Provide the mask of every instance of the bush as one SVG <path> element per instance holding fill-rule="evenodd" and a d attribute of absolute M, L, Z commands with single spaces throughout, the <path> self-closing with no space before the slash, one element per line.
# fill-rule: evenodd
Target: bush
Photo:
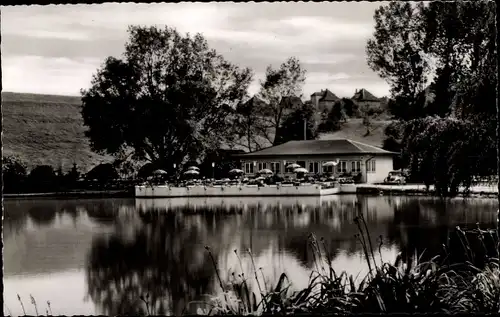
<path fill-rule="evenodd" d="M 48 192 L 56 190 L 57 181 L 55 172 L 52 166 L 46 165 L 41 165 L 35 167 L 30 173 L 28 177 L 28 187 L 30 191 L 35 192 Z"/>
<path fill-rule="evenodd" d="M 108 163 L 104 163 L 96 166 L 86 174 L 86 179 L 91 180 L 96 180 L 101 184 L 106 184 L 110 182 L 111 181 L 118 179 L 119 177 L 118 173 L 116 169 L 112 164 Z"/>
<path fill-rule="evenodd" d="M 25 190 L 24 188 L 27 176 L 27 171 L 26 164 L 16 157 L 12 156 L 7 156 L 2 159 L 3 163 L 2 166 L 4 193 L 19 193 Z"/>

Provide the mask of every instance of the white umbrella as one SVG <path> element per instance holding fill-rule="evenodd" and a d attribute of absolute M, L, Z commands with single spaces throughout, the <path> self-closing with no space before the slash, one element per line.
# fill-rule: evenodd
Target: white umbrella
<path fill-rule="evenodd" d="M 289 165 L 285 168 L 292 169 L 294 169 L 302 167 L 298 164 L 294 163 L 293 163 Z"/>
<path fill-rule="evenodd" d="M 156 170 L 153 172 L 153 175 L 164 175 L 169 174 L 165 171 L 160 169 Z"/>
<path fill-rule="evenodd" d="M 265 180 L 265 178 L 261 176 L 262 177 L 258 177 L 254 180 Z"/>
<path fill-rule="evenodd" d="M 273 174 L 273 172 L 269 169 L 263 169 L 258 172 L 260 174 Z"/>
<path fill-rule="evenodd" d="M 321 166 L 327 167 L 331 166 L 335 166 L 338 165 L 339 161 L 330 161 L 325 163 Z"/>
<path fill-rule="evenodd" d="M 196 170 L 191 169 L 186 171 L 183 173 L 186 175 L 197 175 L 200 173 Z"/>
<path fill-rule="evenodd" d="M 200 171 L 199 170 L 199 168 L 195 166 L 191 166 L 187 169 L 190 170 Z"/>
<path fill-rule="evenodd" d="M 308 170 L 304 168 L 301 167 L 299 168 L 294 169 L 294 173 L 308 173 Z"/>
<path fill-rule="evenodd" d="M 244 172 L 243 170 L 239 169 L 233 169 L 228 172 L 231 174 L 243 174 Z"/>

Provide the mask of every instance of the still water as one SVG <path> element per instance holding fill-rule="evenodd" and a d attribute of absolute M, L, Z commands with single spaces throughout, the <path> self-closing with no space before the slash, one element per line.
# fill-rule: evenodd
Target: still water
<path fill-rule="evenodd" d="M 213 262 L 204 246 L 209 246 L 222 280 L 229 280 L 233 272 L 251 274 L 253 269 L 249 248 L 256 267 L 265 277 L 268 287 L 276 284 L 281 273 L 286 272 L 296 289 L 306 286 L 315 262 L 307 237 L 313 232 L 318 239 L 322 237 L 333 259 L 334 269 L 355 275 L 366 274 L 367 266 L 364 260 L 361 245 L 353 236 L 359 231 L 353 220 L 358 212 L 363 212 L 372 241 L 378 246 L 378 237 L 382 236 L 381 254 L 384 260 L 393 262 L 398 252 L 435 254 L 442 247 L 450 233 L 457 225 L 473 229 L 479 222 L 483 228 L 494 228 L 498 202 L 492 199 L 454 200 L 444 203 L 434 198 L 339 195 L 325 198 L 203 198 L 143 200 L 104 199 L 72 200 L 4 200 L 4 314 L 24 314 L 17 295 L 21 297 L 27 315 L 35 315 L 35 306 L 31 303 L 30 294 L 36 301 L 38 313 L 46 314 L 48 300 L 53 315 L 74 315 L 138 313 L 146 309 L 139 297 L 148 293 L 150 305 L 156 307 L 158 314 L 179 314 L 185 311 L 195 313 L 200 304 L 192 301 L 203 300 L 205 294 L 220 294 L 220 288 Z"/>

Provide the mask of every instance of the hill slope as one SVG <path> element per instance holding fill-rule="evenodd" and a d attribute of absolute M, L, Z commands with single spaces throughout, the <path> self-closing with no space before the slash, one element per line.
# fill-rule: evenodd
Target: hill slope
<path fill-rule="evenodd" d="M 99 155 L 91 151 L 87 139 L 84 135 L 85 128 L 80 113 L 81 102 L 79 97 L 29 94 L 2 92 L 3 130 L 3 145 L 4 155 L 17 155 L 27 163 L 30 169 L 37 165 L 47 164 L 56 168 L 62 165 L 64 171 L 70 170 L 74 161 L 78 166 L 80 171 L 85 172 L 102 162 L 109 162 L 112 158 Z"/>
<path fill-rule="evenodd" d="M 2 92 L 3 125 L 3 145 L 4 155 L 16 155 L 22 158 L 31 168 L 37 165 L 47 164 L 57 168 L 62 164 L 63 170 L 67 171 L 72 167 L 73 161 L 77 164 L 81 172 L 86 172 L 98 164 L 111 161 L 112 157 L 99 155 L 90 150 L 89 143 L 84 134 L 85 128 L 80 113 L 81 102 L 79 97 Z M 365 136 L 366 130 L 362 123 L 362 119 L 350 119 L 343 126 L 340 131 L 320 135 L 320 139 L 346 138 L 376 146 L 382 146 L 384 135 L 384 128 L 391 122 L 387 120 L 373 120 L 373 127 L 370 135 Z"/>
<path fill-rule="evenodd" d="M 375 146 L 382 147 L 384 138 L 385 138 L 384 131 L 387 126 L 391 123 L 391 121 L 382 119 L 378 120 L 372 120 L 372 126 L 370 129 L 370 134 L 366 136 L 366 128 L 363 124 L 363 119 L 353 118 L 355 119 L 350 119 L 342 125 L 342 129 L 338 131 L 330 133 L 324 134 L 320 134 L 319 139 L 327 140 L 332 139 L 345 138 Z"/>

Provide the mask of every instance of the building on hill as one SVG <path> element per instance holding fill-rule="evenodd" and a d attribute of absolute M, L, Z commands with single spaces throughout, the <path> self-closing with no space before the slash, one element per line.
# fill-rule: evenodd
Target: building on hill
<path fill-rule="evenodd" d="M 333 140 L 318 140 L 290 141 L 283 144 L 266 148 L 258 151 L 236 155 L 242 165 L 242 169 L 247 176 L 255 175 L 259 170 L 266 168 L 270 169 L 275 173 L 282 176 L 287 172 L 285 169 L 288 164 L 295 163 L 305 168 L 311 173 L 322 174 L 328 172 L 338 175 L 346 173 L 356 174 L 361 172 L 361 181 L 368 183 L 378 183 L 383 181 L 389 172 L 393 170 L 393 158 L 397 153 L 387 151 L 377 147 L 347 139 L 335 139 Z M 323 164 L 330 161 L 339 161 L 335 167 L 323 167 Z"/>
<path fill-rule="evenodd" d="M 355 93 L 351 99 L 358 107 L 367 106 L 371 106 L 378 107 L 382 106 L 382 100 L 376 97 L 371 93 L 365 89 L 363 88 L 361 89 L 357 90 L 356 88 Z"/>
<path fill-rule="evenodd" d="M 321 92 L 316 92 L 311 95 L 311 99 L 310 101 L 317 111 L 322 112 L 326 109 L 328 111 L 330 111 L 335 103 L 336 102 L 340 100 L 340 98 L 330 91 L 330 90 L 327 89 L 323 90 L 319 91 Z"/>

